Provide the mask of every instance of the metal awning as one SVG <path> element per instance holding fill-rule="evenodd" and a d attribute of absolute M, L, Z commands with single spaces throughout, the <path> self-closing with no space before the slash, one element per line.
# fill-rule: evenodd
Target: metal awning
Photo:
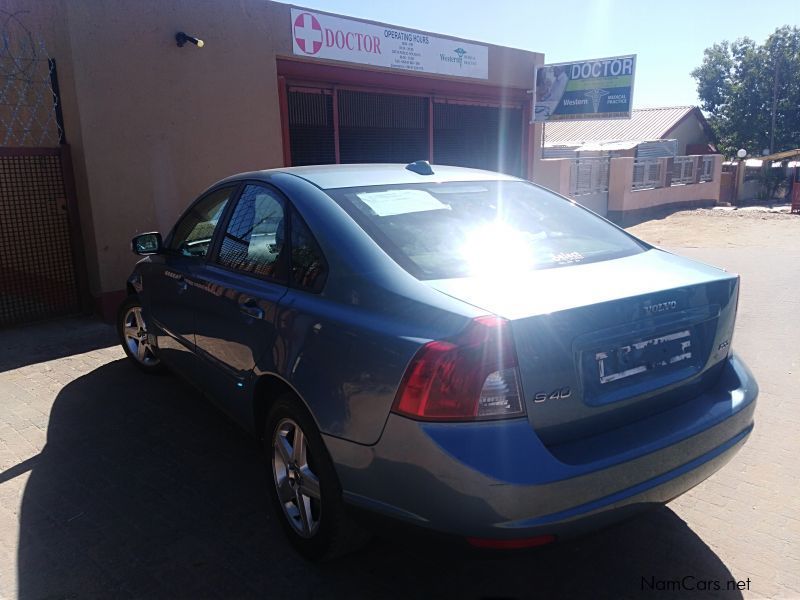
<path fill-rule="evenodd" d="M 800 148 L 796 148 L 796 149 L 775 153 L 761 157 L 761 160 L 770 161 L 780 161 L 796 157 L 800 157 Z"/>

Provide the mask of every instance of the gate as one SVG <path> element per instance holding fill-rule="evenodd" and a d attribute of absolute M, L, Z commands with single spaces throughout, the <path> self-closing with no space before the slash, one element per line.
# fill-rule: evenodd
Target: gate
<path fill-rule="evenodd" d="M 606 216 L 608 211 L 608 199 L 610 164 L 610 157 L 602 157 L 598 158 L 579 158 L 571 161 L 570 178 L 570 197 L 580 204 L 602 216 Z"/>
<path fill-rule="evenodd" d="M 719 200 L 721 203 L 736 204 L 734 195 L 735 191 L 735 185 L 736 171 L 733 170 L 728 172 L 722 172 L 721 174 L 720 195 Z"/>
<path fill-rule="evenodd" d="M 68 146 L 56 148 L 0 148 L 0 327 L 80 312 L 83 306 L 85 283 L 79 275 L 82 253 L 72 232 L 79 230 L 71 178 L 64 176 L 72 173 Z"/>
<path fill-rule="evenodd" d="M 66 143 L 61 116 L 55 60 L 47 56 L 44 47 L 25 26 L 22 13 L 10 13 L 0 10 L 0 327 L 77 313 L 86 307 L 87 289 L 69 149 Z"/>

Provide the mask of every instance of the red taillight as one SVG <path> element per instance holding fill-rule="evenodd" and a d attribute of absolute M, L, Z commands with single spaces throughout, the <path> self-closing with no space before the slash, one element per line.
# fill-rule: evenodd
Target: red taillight
<path fill-rule="evenodd" d="M 508 321 L 495 317 L 481 317 L 473 320 L 463 332 L 450 341 L 433 341 L 423 346 L 411 361 L 398 391 L 393 407 L 393 411 L 415 419 L 432 420 L 466 420 L 508 418 L 525 414 L 519 383 L 516 353 Z"/>
<path fill-rule="evenodd" d="M 534 547 L 544 545 L 555 542 L 556 538 L 554 535 L 547 534 L 529 538 L 505 539 L 467 538 L 467 541 L 473 546 L 478 548 L 497 549 L 518 549 Z"/>

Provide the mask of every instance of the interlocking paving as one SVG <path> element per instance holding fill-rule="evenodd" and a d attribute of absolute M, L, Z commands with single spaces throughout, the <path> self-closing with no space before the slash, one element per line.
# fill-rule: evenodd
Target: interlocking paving
<path fill-rule="evenodd" d="M 662 598 L 800 597 L 800 445 L 797 386 L 800 379 L 800 251 L 797 246 L 781 250 L 756 245 L 736 248 L 684 248 L 679 252 L 742 273 L 743 285 L 734 345 L 755 372 L 761 387 L 755 430 L 745 448 L 720 472 L 668 506 L 590 536 L 535 552 L 498 556 L 463 553 L 454 548 L 380 537 L 356 555 L 321 565 L 306 564 L 292 553 L 266 503 L 267 480 L 258 445 L 201 397 L 195 389 L 171 375 L 146 376 L 126 362 L 110 327 L 90 319 L 71 319 L 0 332 L 0 598 L 430 598 L 637 597 L 647 594 Z M 744 591 L 713 591 L 715 581 L 724 588 L 729 580 L 742 581 Z M 676 582 L 713 592 L 676 588 Z"/>

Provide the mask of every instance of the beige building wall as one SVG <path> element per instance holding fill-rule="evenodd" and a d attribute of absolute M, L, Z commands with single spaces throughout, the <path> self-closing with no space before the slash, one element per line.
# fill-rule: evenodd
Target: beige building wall
<path fill-rule="evenodd" d="M 707 144 L 709 140 L 702 126 L 696 117 L 692 114 L 690 114 L 666 135 L 665 138 L 678 140 L 677 156 L 683 156 L 687 155 L 687 145 L 692 144 Z"/>
<path fill-rule="evenodd" d="M 626 157 L 611 159 L 609 180 L 608 211 L 611 218 L 626 224 L 642 215 L 653 214 L 652 211 L 665 208 L 690 208 L 705 203 L 713 204 L 719 201 L 722 169 L 722 155 L 713 155 L 713 162 L 711 181 L 649 189 L 633 190 L 632 185 L 635 159 Z M 698 166 L 703 157 L 696 156 L 697 165 L 694 172 L 698 174 Z"/>
<path fill-rule="evenodd" d="M 541 159 L 535 163 L 534 179 L 536 183 L 557 193 L 565 196 L 569 196 L 570 190 L 570 178 L 571 174 L 570 169 L 571 163 L 571 159 Z"/>
<path fill-rule="evenodd" d="M 129 238 L 137 233 L 150 230 L 166 232 L 184 207 L 205 188 L 222 177 L 238 171 L 279 166 L 283 162 L 274 49 L 289 36 L 277 36 L 274 23 L 281 21 L 285 7 L 263 1 L 224 3 L 203 0 L 160 2 L 97 2 L 86 0 L 66 3 L 74 69 L 74 84 L 79 108 L 85 169 L 92 212 L 97 271 L 92 292 L 98 294 L 124 288 L 126 276 L 135 259 L 129 249 Z M 180 30 L 199 36 L 207 43 L 202 49 L 189 45 L 178 49 L 173 35 Z M 75 127 L 66 121 L 67 134 Z"/>
<path fill-rule="evenodd" d="M 129 252 L 129 239 L 137 233 L 152 230 L 167 231 L 190 201 L 216 180 L 237 172 L 283 165 L 281 121 L 279 109 L 276 56 L 292 58 L 290 6 L 262 0 L 161 0 L 126 1 L 120 0 L 57 0 L 32 4 L 27 0 L 3 0 L 7 11 L 26 10 L 25 23 L 46 41 L 50 53 L 58 62 L 66 135 L 72 149 L 91 291 L 96 297 L 122 289 L 135 257 Z M 475 85 L 526 89 L 531 86 L 534 64 L 544 62 L 541 54 L 489 45 L 489 81 L 462 80 Z M 180 30 L 204 39 L 205 47 L 177 47 L 173 36 Z M 401 89 L 406 74 L 392 71 Z M 416 75 L 430 78 L 432 92 L 441 76 Z M 330 63 L 357 69 L 369 68 L 347 63 Z"/>

